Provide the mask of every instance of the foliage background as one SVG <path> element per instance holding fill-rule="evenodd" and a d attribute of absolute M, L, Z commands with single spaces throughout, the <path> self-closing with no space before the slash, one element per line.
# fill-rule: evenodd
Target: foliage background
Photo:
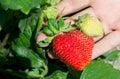
<path fill-rule="evenodd" d="M 49 7 L 55 7 L 54 5 L 60 1 L 61 0 L 0 0 L 0 75 L 1 79 L 120 79 L 120 66 L 119 68 L 120 60 L 120 50 L 119 46 L 99 57 L 91 61 L 91 63 L 82 71 L 77 71 L 71 68 L 60 61 L 58 59 L 54 60 L 48 58 L 46 54 L 50 47 L 40 48 L 36 43 L 36 37 L 39 32 L 43 30 L 43 22 L 44 20 L 48 20 L 50 18 L 54 18 L 56 11 L 54 8 L 49 8 L 48 12 L 45 10 Z"/>

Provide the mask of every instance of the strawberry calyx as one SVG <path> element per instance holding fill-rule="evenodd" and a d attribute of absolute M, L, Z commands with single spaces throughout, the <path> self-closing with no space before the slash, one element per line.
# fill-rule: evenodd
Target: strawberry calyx
<path fill-rule="evenodd" d="M 78 16 L 78 19 L 75 23 L 76 28 L 77 26 L 77 29 L 81 29 L 83 23 L 86 19 L 89 15 L 90 16 L 89 14 L 85 14 L 81 16 Z"/>
<path fill-rule="evenodd" d="M 71 23 L 66 24 L 64 23 L 64 19 L 62 18 L 58 18 L 57 20 L 53 18 L 49 18 L 51 19 L 48 19 L 48 21 L 46 25 L 43 29 L 43 34 L 44 32 L 47 36 L 48 37 L 43 40 L 38 41 L 37 44 L 41 47 L 45 47 L 49 45 L 51 43 L 55 36 L 64 32 L 68 32 L 75 29 L 75 27 L 71 27 Z"/>
<path fill-rule="evenodd" d="M 63 18 L 59 18 L 58 20 L 51 18 L 52 19 L 48 19 L 48 21 L 47 25 L 43 28 L 43 32 L 49 36 L 55 36 L 55 35 L 60 33 L 63 32 L 68 32 L 75 29 L 75 28 L 70 26 L 71 24 L 70 23 L 66 24 L 64 22 Z"/>

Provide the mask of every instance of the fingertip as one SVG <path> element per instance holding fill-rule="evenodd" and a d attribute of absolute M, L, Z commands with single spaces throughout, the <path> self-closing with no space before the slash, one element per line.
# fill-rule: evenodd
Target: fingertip
<path fill-rule="evenodd" d="M 45 33 L 41 32 L 39 32 L 37 36 L 36 41 L 41 41 L 47 38 L 48 37 Z"/>
<path fill-rule="evenodd" d="M 50 44 L 44 44 L 38 42 L 45 40 L 48 36 L 44 33 L 42 32 L 40 32 L 37 37 L 36 40 L 37 43 L 39 47 L 46 47 Z"/>
<path fill-rule="evenodd" d="M 58 58 L 54 51 L 53 50 L 49 50 L 47 54 L 49 58 L 54 59 L 58 59 Z"/>

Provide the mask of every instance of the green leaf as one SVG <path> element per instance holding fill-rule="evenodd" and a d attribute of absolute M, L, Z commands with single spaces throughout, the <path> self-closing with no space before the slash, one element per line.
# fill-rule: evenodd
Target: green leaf
<path fill-rule="evenodd" d="M 50 6 L 54 6 L 54 4 L 58 3 L 57 0 L 0 0 L 0 34 L 1 38 L 0 39 L 0 44 L 4 39 L 5 34 L 10 34 L 9 38 L 5 41 L 5 45 L 0 49 L 0 70 L 1 78 L 4 78 L 1 76 L 5 76 L 5 79 L 9 77 L 9 78 L 16 79 L 44 79 L 45 76 L 48 72 L 48 68 L 47 70 L 48 64 L 46 57 L 46 53 L 50 48 L 49 47 L 41 48 L 38 47 L 35 42 L 36 36 L 39 31 L 43 31 L 43 29 L 42 27 L 44 23 L 43 22 L 44 20 L 48 20 L 45 17 L 44 13 L 42 13 L 45 8 L 45 6 L 49 8 L 48 10 L 49 10 L 48 12 L 52 10 L 53 11 L 52 9 L 54 9 L 54 11 L 52 15 L 50 14 L 48 14 L 49 18 L 54 17 L 56 13 L 56 8 Z M 59 72 L 55 75 L 63 76 L 68 73 L 62 71 L 60 72 Z M 45 42 L 51 42 L 51 38 L 49 38 L 44 41 Z M 58 69 L 60 68 L 63 69 L 60 65 L 64 66 L 61 64 L 59 65 L 56 66 L 60 66 L 56 68 Z M 52 63 L 51 66 L 55 71 L 56 69 Z M 57 20 L 55 19 L 54 19 L 55 21 Z M 54 23 L 53 25 L 55 26 Z M 58 74 L 60 73 L 61 75 Z M 65 78 L 67 77 L 62 77 Z M 57 27 L 58 29 L 58 26 Z M 55 31 L 54 32 L 55 34 Z"/>
<path fill-rule="evenodd" d="M 42 12 L 39 14 L 38 22 L 37 27 L 36 33 L 37 32 L 38 33 L 41 29 L 43 25 L 44 16 Z"/>
<path fill-rule="evenodd" d="M 40 55 L 45 59 L 46 59 L 46 50 L 42 48 L 38 47 L 37 46 L 37 50 Z"/>
<path fill-rule="evenodd" d="M 50 18 L 49 20 L 48 18 L 48 22 L 47 25 L 43 28 L 43 32 L 50 36 L 53 36 L 57 34 L 58 32 L 59 34 L 59 27 L 56 19 Z"/>
<path fill-rule="evenodd" d="M 118 56 L 119 57 L 114 60 L 112 60 L 104 59 L 105 62 L 110 64 L 116 69 L 120 70 L 120 54 L 119 52 Z"/>
<path fill-rule="evenodd" d="M 21 40 L 20 38 L 16 38 L 14 41 L 14 43 L 18 46 L 24 46 L 24 45 Z"/>
<path fill-rule="evenodd" d="M 101 60 L 95 60 L 93 61 L 86 67 L 82 73 L 82 74 L 80 79 L 120 79 L 120 71 L 113 68 L 112 65 L 108 64 Z"/>
<path fill-rule="evenodd" d="M 12 16 L 13 18 L 12 12 L 8 11 L 6 11 L 0 10 L 0 27 L 3 27 L 10 19 L 11 21 Z"/>
<path fill-rule="evenodd" d="M 22 43 L 25 47 L 29 47 L 30 45 L 30 40 L 22 33 L 20 33 L 20 39 Z"/>
<path fill-rule="evenodd" d="M 25 39 L 26 40 L 26 44 L 25 44 L 26 46 L 29 41 L 29 44 L 27 45 L 31 45 L 30 44 L 31 41 L 30 41 L 33 35 L 34 35 L 33 40 L 35 38 L 36 28 L 37 28 L 38 16 L 34 14 L 31 14 L 31 16 L 25 18 L 20 20 L 19 24 L 18 25 L 19 28 L 21 33 L 25 35 L 23 35 Z M 23 38 L 22 40 L 22 37 L 19 36 L 19 38 L 21 38 L 21 40 L 25 41 L 24 40 Z M 28 41 L 27 42 L 27 40 L 28 40 Z M 24 45 L 24 44 L 23 43 L 23 45 Z"/>
<path fill-rule="evenodd" d="M 17 25 L 18 21 L 19 20 L 15 19 L 14 14 L 14 12 L 9 10 L 9 11 L 0 10 L 0 26 L 2 29 L 4 31 L 8 33 L 12 33 L 14 31 L 15 33 L 16 29 L 15 31 Z"/>
<path fill-rule="evenodd" d="M 55 5 L 61 1 L 62 0 L 49 0 L 48 4 L 49 2 L 51 5 Z"/>
<path fill-rule="evenodd" d="M 27 35 L 26 37 L 24 33 L 20 33 L 19 36 L 19 38 L 16 38 L 14 41 L 14 42 L 17 46 L 21 46 L 30 47 L 31 43 L 30 44 L 30 40 L 31 39 L 27 38 Z"/>
<path fill-rule="evenodd" d="M 108 52 L 107 52 L 104 54 L 103 55 L 106 59 L 110 60 L 114 60 L 118 58 L 118 54 L 120 53 L 120 50 L 116 49 L 112 50 Z"/>
<path fill-rule="evenodd" d="M 38 16 L 34 14 L 31 14 L 31 16 L 27 17 L 26 18 L 22 19 L 20 21 L 19 23 L 18 26 L 21 32 L 24 32 L 26 28 L 30 30 L 28 30 L 30 34 L 31 31 L 33 32 L 35 29 L 37 24 L 37 21 L 38 21 Z M 29 26 L 30 28 L 28 28 Z M 31 30 L 31 31 L 30 31 Z"/>
<path fill-rule="evenodd" d="M 79 71 L 69 66 L 67 66 L 69 71 L 67 79 L 79 79 L 81 75 L 82 71 Z"/>
<path fill-rule="evenodd" d="M 63 71 L 58 70 L 56 71 L 51 75 L 45 78 L 46 79 L 67 79 L 67 75 L 68 73 L 67 72 L 63 72 Z"/>
<path fill-rule="evenodd" d="M 58 21 L 59 31 L 61 27 L 64 27 L 64 23 L 65 25 L 64 20 L 63 18 L 59 18 Z"/>
<path fill-rule="evenodd" d="M 4 78 L 2 79 L 7 78 L 9 77 L 5 77 L 7 76 L 11 77 L 12 75 L 12 78 L 19 79 L 30 79 L 26 73 L 12 70 L 13 69 L 4 69 L 0 68 L 0 73 L 4 74 L 5 76 L 2 77 Z"/>
<path fill-rule="evenodd" d="M 26 28 L 23 33 L 28 40 L 29 38 L 29 42 L 32 36 L 32 30 L 30 26 L 29 26 L 27 27 Z"/>
<path fill-rule="evenodd" d="M 57 12 L 57 8 L 54 6 L 49 6 L 51 7 L 46 7 L 43 11 L 45 15 L 46 15 L 48 19 L 53 18 L 55 18 Z"/>
<path fill-rule="evenodd" d="M 37 68 L 44 67 L 45 65 L 44 61 L 32 50 L 22 46 L 15 46 L 14 44 L 13 49 L 16 53 L 16 56 L 20 59 L 21 63 L 27 66 L 32 66 L 30 67 Z"/>
<path fill-rule="evenodd" d="M 26 72 L 26 73 L 29 77 L 34 78 L 43 78 L 46 74 L 47 73 L 43 74 L 40 74 L 40 70 L 38 69 L 32 69 L 30 72 L 28 69 L 24 71 Z"/>
<path fill-rule="evenodd" d="M 1 7 L 6 10 L 10 9 L 15 10 L 21 10 L 24 14 L 28 14 L 29 13 L 31 9 L 38 8 L 40 7 L 40 5 L 47 3 L 48 0 L 0 0 Z"/>
<path fill-rule="evenodd" d="M 43 32 L 48 35 L 51 36 L 55 36 L 55 35 L 60 33 L 63 32 L 68 32 L 75 29 L 74 27 L 71 27 L 71 23 L 65 24 L 64 23 L 64 19 L 62 17 L 58 19 L 53 19 L 55 18 L 48 19 L 48 23 L 47 23 L 46 27 L 43 28 Z"/>
<path fill-rule="evenodd" d="M 45 26 L 43 30 L 44 33 L 50 36 L 51 36 L 55 35 L 52 33 L 54 32 L 50 30 L 48 26 Z"/>
<path fill-rule="evenodd" d="M 120 54 L 119 54 L 117 59 L 112 61 L 114 63 L 111 63 L 111 60 L 110 63 L 111 64 L 113 65 L 114 69 L 115 68 L 119 70 L 120 70 Z M 109 61 L 108 60 L 108 62 L 109 62 Z"/>
<path fill-rule="evenodd" d="M 1 56 L 0 57 L 0 66 L 2 66 L 6 64 L 5 58 Z M 0 53 L 1 53 L 1 52 L 0 51 Z"/>
<path fill-rule="evenodd" d="M 55 34 L 57 34 L 59 31 L 57 21 L 54 19 L 49 19 L 48 22 L 48 28 Z"/>

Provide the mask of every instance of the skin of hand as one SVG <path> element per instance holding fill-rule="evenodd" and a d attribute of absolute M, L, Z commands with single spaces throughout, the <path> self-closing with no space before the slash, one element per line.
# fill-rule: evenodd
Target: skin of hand
<path fill-rule="evenodd" d="M 57 15 L 59 15 L 63 10 L 63 16 L 68 15 L 72 13 L 77 12 L 76 14 L 71 16 L 72 19 L 77 19 L 77 17 L 86 13 L 91 14 L 91 15 L 96 17 L 100 20 L 103 25 L 105 35 L 101 37 L 94 38 L 95 41 L 97 41 L 95 44 L 94 48 L 93 49 L 92 55 L 92 59 L 94 59 L 99 56 L 115 47 L 120 44 L 120 21 L 119 23 L 120 19 L 120 0 L 63 0 L 63 1 L 56 5 L 56 6 L 58 10 Z M 48 54 L 49 57 L 54 59 L 55 57 L 56 59 L 55 53 L 54 55 L 53 51 L 50 51 Z M 38 36 L 37 40 L 41 40 L 41 38 L 39 38 L 44 36 L 39 35 Z M 69 21 L 71 20 L 67 20 L 65 21 Z"/>

